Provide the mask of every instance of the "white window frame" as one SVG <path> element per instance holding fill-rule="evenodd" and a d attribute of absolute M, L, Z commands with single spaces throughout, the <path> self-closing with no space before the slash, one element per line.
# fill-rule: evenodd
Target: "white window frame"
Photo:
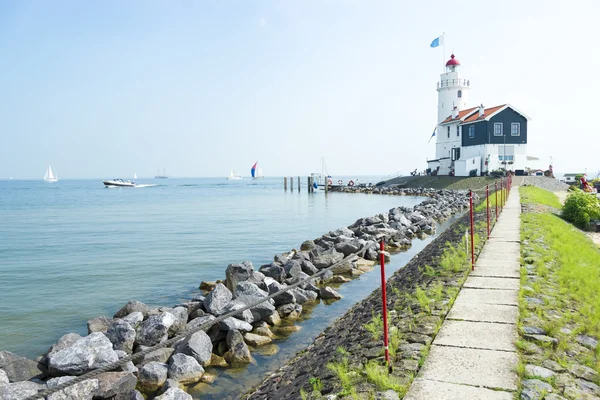
<path fill-rule="evenodd" d="M 503 136 L 503 123 L 494 123 L 494 136 Z M 498 133 L 496 127 L 500 127 L 499 130 L 499 132 Z"/>
<path fill-rule="evenodd" d="M 451 128 L 449 125 L 447 128 L 447 136 L 448 140 L 450 138 L 450 134 Z"/>
<path fill-rule="evenodd" d="M 462 98 L 462 90 L 458 90 L 457 95 L 458 98 Z"/>
<path fill-rule="evenodd" d="M 475 132 L 474 125 L 469 125 L 468 131 L 469 135 L 469 138 L 474 138 L 475 136 Z"/>
<path fill-rule="evenodd" d="M 520 136 L 520 123 L 511 123 L 511 136 Z M 515 131 L 515 126 L 516 128 L 516 134 Z"/>
<path fill-rule="evenodd" d="M 458 124 L 456 127 L 456 136 L 459 137 L 460 137 L 460 127 Z"/>

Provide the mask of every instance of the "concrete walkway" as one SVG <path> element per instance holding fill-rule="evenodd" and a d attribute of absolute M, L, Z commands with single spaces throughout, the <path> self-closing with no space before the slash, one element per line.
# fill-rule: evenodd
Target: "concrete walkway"
<path fill-rule="evenodd" d="M 515 343 L 517 339 L 518 295 L 520 284 L 520 201 L 518 187 L 514 185 L 503 211 L 476 263 L 475 271 L 470 274 L 433 343 L 424 365 L 405 398 L 409 400 L 435 399 L 440 400 L 510 400 L 514 398 L 518 387 L 518 379 L 515 371 L 518 361 Z"/>

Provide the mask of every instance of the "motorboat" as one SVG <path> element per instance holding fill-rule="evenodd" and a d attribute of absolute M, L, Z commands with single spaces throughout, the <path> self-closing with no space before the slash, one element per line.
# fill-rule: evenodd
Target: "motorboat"
<path fill-rule="evenodd" d="M 104 185 L 107 187 L 135 187 L 135 182 L 133 182 L 129 180 L 124 180 L 119 178 L 115 178 L 117 179 L 103 181 Z"/>

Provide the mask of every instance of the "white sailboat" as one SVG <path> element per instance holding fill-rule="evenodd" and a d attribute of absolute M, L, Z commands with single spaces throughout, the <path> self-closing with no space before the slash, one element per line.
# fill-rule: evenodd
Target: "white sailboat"
<path fill-rule="evenodd" d="M 59 180 L 57 176 L 54 175 L 50 165 L 49 165 L 47 169 L 44 177 L 44 181 L 47 182 L 56 182 Z"/>
<path fill-rule="evenodd" d="M 264 179 L 265 177 L 263 173 L 261 168 L 258 165 L 258 161 L 252 166 L 251 171 L 251 175 L 253 179 Z"/>
<path fill-rule="evenodd" d="M 228 180 L 242 180 L 242 177 L 238 174 L 236 172 L 233 168 L 230 171 L 229 175 L 227 177 Z"/>

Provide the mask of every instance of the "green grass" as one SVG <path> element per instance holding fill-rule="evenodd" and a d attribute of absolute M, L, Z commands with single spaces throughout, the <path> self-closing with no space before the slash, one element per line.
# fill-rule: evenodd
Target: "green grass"
<path fill-rule="evenodd" d="M 553 270 L 556 277 L 560 292 L 565 299 L 573 302 L 577 305 L 584 331 L 595 336 L 600 335 L 600 253 L 592 242 L 580 231 L 558 217 L 550 214 L 525 214 L 522 218 L 524 226 L 524 237 L 531 242 L 541 239 L 548 245 L 550 254 L 555 264 Z"/>
<path fill-rule="evenodd" d="M 397 392 L 402 398 L 408 389 L 408 385 L 402 384 L 398 378 L 388 373 L 388 367 L 380 365 L 375 361 L 371 361 L 365 365 L 365 371 L 367 380 L 375 385 L 377 389 L 382 391 L 391 389 Z"/>
<path fill-rule="evenodd" d="M 490 218 L 492 221 L 495 217 L 495 207 L 497 202 L 496 201 L 496 195 L 494 192 L 490 191 L 489 196 Z M 481 202 L 475 207 L 475 211 L 478 212 L 485 211 L 487 206 L 487 203 L 485 198 L 483 198 Z M 498 204 L 500 208 L 501 200 L 501 192 L 499 189 L 498 194 Z"/>
<path fill-rule="evenodd" d="M 535 187 L 531 186 L 522 186 L 519 188 L 521 197 L 521 202 L 527 204 L 541 204 L 556 208 L 561 210 L 562 206 L 557 196 L 553 193 L 549 191 Z"/>

